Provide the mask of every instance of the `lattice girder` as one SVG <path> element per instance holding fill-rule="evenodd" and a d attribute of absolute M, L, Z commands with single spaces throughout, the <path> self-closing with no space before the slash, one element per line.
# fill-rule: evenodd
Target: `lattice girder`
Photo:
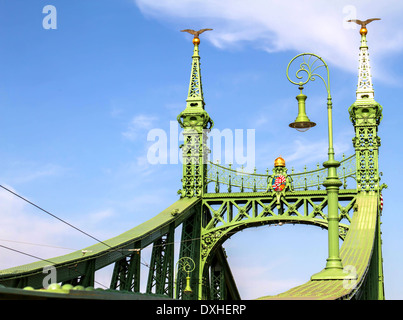
<path fill-rule="evenodd" d="M 136 249 L 134 253 L 129 256 L 125 256 L 120 260 L 115 263 L 114 270 L 112 276 L 110 288 L 117 290 L 123 290 L 133 292 L 140 292 L 140 277 L 141 257 L 141 253 L 140 249 Z"/>
<path fill-rule="evenodd" d="M 201 263 L 202 267 L 210 264 L 215 249 L 222 244 L 231 236 L 237 232 L 250 227 L 254 227 L 272 224 L 304 224 L 318 226 L 322 228 L 327 228 L 328 224 L 327 217 L 327 196 L 326 191 L 307 192 L 302 191 L 300 192 L 286 192 L 285 196 L 281 198 L 279 205 L 277 197 L 273 194 L 256 193 L 238 194 L 206 194 L 202 202 L 203 208 L 211 213 L 211 218 L 202 229 L 201 234 Z M 349 228 L 348 224 L 351 220 L 351 218 L 354 208 L 357 191 L 356 190 L 341 190 L 339 196 L 339 221 L 347 223 L 339 223 L 339 237 L 344 240 Z"/>
<path fill-rule="evenodd" d="M 159 238 L 154 242 L 148 278 L 146 292 L 164 295 L 168 295 L 169 297 L 173 297 L 174 273 L 174 225 L 172 224 L 168 233 Z"/>

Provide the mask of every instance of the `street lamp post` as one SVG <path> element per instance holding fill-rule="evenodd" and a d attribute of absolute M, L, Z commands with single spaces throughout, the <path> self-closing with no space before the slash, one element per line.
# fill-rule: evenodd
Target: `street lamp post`
<path fill-rule="evenodd" d="M 311 280 L 333 280 L 346 279 L 347 276 L 350 277 L 347 273 L 343 272 L 343 267 L 339 252 L 339 227 L 338 204 L 338 198 L 339 188 L 342 184 L 337 174 L 337 168 L 340 164 L 334 157 L 332 118 L 332 100 L 330 92 L 330 85 L 329 70 L 327 64 L 323 61 L 321 57 L 311 53 L 303 53 L 294 57 L 289 63 L 286 70 L 287 77 L 290 82 L 299 86 L 301 92 L 297 97 L 299 109 L 297 119 L 289 126 L 300 131 L 305 131 L 317 124 L 310 121 L 305 112 L 305 104 L 306 96 L 302 94 L 303 86 L 310 81 L 314 81 L 317 78 L 321 79 L 325 85 L 327 92 L 328 133 L 328 160 L 322 164 L 328 169 L 328 175 L 323 184 L 326 188 L 328 199 L 328 256 L 325 269 L 311 277 Z M 289 76 L 289 69 L 292 63 L 298 59 L 302 59 L 298 70 L 295 74 L 297 81 L 291 80 Z M 327 75 L 326 79 L 316 72 L 323 67 L 326 69 Z M 304 82 L 304 73 L 307 78 Z"/>

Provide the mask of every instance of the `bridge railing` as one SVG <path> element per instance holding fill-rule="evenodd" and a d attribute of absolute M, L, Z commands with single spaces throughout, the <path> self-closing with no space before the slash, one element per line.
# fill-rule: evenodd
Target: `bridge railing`
<path fill-rule="evenodd" d="M 244 172 L 242 168 L 233 169 L 231 165 L 227 167 L 218 164 L 209 161 L 207 173 L 208 193 L 254 192 L 265 192 L 271 189 L 271 174 L 268 168 L 265 174 L 257 173 L 255 168 L 253 173 Z M 317 168 L 313 170 L 307 170 L 306 165 L 303 172 L 295 173 L 293 167 L 289 174 L 292 190 L 296 191 L 307 190 L 324 190 L 323 183 L 327 176 L 327 169 L 317 164 Z M 347 187 L 355 189 L 356 185 L 355 177 L 356 175 L 356 156 L 354 154 L 346 158 L 343 153 L 343 157 L 338 168 L 338 175 L 343 184 L 342 188 L 347 189 Z"/>

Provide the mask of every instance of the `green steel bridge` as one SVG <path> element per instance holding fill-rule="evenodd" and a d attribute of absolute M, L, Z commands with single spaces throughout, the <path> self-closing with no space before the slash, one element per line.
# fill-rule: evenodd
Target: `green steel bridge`
<path fill-rule="evenodd" d="M 382 106 L 374 100 L 366 37 L 367 31 L 364 25 L 360 31 L 361 37 L 357 99 L 349 108 L 349 115 L 356 134 L 353 138 L 354 154 L 335 161 L 332 142 L 331 99 L 328 78 L 319 75 L 318 68 L 328 70 L 322 58 L 312 54 L 301 54 L 295 58 L 302 59 L 295 83 L 302 92 L 298 97 L 299 115 L 291 126 L 301 129 L 314 125 L 305 115 L 303 86 L 315 77 L 322 79 L 328 92 L 329 140 L 329 160 L 317 168 L 299 173 L 289 172 L 282 157 L 275 159 L 273 169 L 264 173 L 248 173 L 207 161 L 208 149 L 206 143 L 209 131 L 214 123 L 205 109 L 200 70 L 199 33 L 194 32 L 192 64 L 188 96 L 185 109 L 177 118 L 184 131 L 182 188 L 177 201 L 151 219 L 115 237 L 69 254 L 0 271 L 0 298 L 5 299 L 116 299 L 135 300 L 158 299 L 209 300 L 241 300 L 240 295 L 223 247 L 224 242 L 232 235 L 246 228 L 275 224 L 306 224 L 328 229 L 329 237 L 329 255 L 326 266 L 322 272 L 313 275 L 308 282 L 275 296 L 256 297 L 261 300 L 278 299 L 385 299 L 383 274 L 381 235 L 382 191 L 387 185 L 381 184 L 378 163 L 379 142 L 378 127 L 382 118 Z M 113 270 L 109 289 L 103 290 L 95 289 L 95 272 L 112 264 Z M 152 246 L 145 292 L 140 292 L 142 249 Z M 43 289 L 46 268 L 53 268 L 57 277 L 54 283 Z M 175 246 L 174 235 L 177 228 L 181 233 L 178 259 L 174 255 Z M 301 74 L 305 74 L 307 80 L 303 82 Z M 339 249 L 339 238 L 343 242 Z"/>

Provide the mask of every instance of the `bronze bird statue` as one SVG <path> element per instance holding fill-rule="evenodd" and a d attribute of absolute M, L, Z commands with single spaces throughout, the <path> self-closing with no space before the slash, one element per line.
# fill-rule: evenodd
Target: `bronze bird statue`
<path fill-rule="evenodd" d="M 367 30 L 366 25 L 375 20 L 382 20 L 379 18 L 372 18 L 364 21 L 357 19 L 353 19 L 346 21 L 349 22 L 354 22 L 361 26 L 360 33 L 361 34 L 363 35 L 364 34 L 366 35 L 367 34 Z"/>
<path fill-rule="evenodd" d="M 200 42 L 199 35 L 202 33 L 206 31 L 212 30 L 214 29 L 206 28 L 205 29 L 201 29 L 197 31 L 190 29 L 185 29 L 180 31 L 183 32 L 187 32 L 193 35 L 194 35 L 193 42 L 195 44 L 199 44 Z"/>
<path fill-rule="evenodd" d="M 358 24 L 365 29 L 366 25 L 375 20 L 382 20 L 379 18 L 371 18 L 373 19 L 368 19 L 364 21 L 358 20 L 360 19 L 354 19 L 346 21 L 349 22 L 354 22 Z"/>

